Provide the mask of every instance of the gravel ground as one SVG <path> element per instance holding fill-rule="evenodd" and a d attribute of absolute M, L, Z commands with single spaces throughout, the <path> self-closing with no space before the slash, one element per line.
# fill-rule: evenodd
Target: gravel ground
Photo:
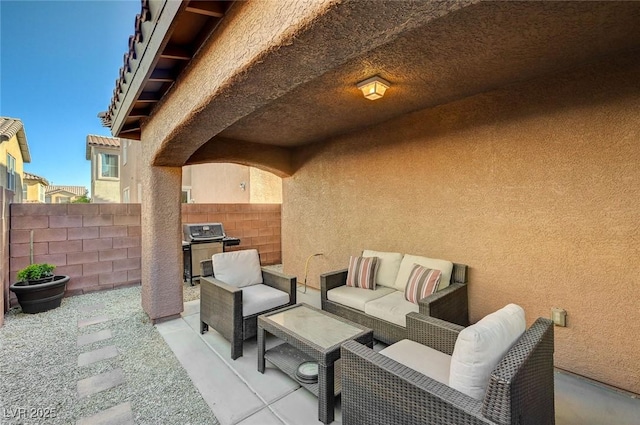
<path fill-rule="evenodd" d="M 80 419 L 121 403 L 130 401 L 136 424 L 217 424 L 218 422 L 171 351 L 140 307 L 140 286 L 65 298 L 59 308 L 43 313 L 30 315 L 22 313 L 20 309 L 12 309 L 5 317 L 5 324 L 0 330 L 0 424 L 73 424 Z M 79 400 L 77 396 L 77 381 L 120 367 L 123 371 L 127 383 Z M 78 354 L 114 344 L 119 352 L 119 356 L 82 367 L 77 366 Z M 96 332 L 103 329 L 111 329 L 113 338 L 77 348 L 78 335 Z M 77 327 L 77 320 L 105 314 L 112 320 L 81 329 Z M 91 313 L 80 312 L 79 307 L 104 303 L 104 309 Z M 199 298 L 199 286 L 191 287 L 185 286 L 185 301 L 189 297 Z M 56 417 L 42 418 L 47 413 Z"/>

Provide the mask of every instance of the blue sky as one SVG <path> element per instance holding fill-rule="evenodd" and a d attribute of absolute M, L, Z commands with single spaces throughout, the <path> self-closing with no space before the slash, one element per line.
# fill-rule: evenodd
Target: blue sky
<path fill-rule="evenodd" d="M 123 63 L 123 56 L 128 50 L 128 38 L 134 31 L 135 16 L 140 10 L 140 0 L 13 1 L 0 0 L 0 115 L 23 120 L 32 160 L 24 166 L 26 171 L 47 178 L 52 185 L 81 185 L 90 189 L 90 162 L 85 159 L 86 135 L 91 134 L 111 136 L 109 129 L 101 126 L 97 113 L 108 108 L 120 67 Z"/>

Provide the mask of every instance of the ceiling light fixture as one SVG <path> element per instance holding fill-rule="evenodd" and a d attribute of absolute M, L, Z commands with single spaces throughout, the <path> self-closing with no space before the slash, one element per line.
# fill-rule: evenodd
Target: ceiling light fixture
<path fill-rule="evenodd" d="M 378 76 L 374 76 L 363 81 L 357 84 L 357 88 L 361 90 L 366 98 L 370 100 L 375 100 L 383 97 L 386 90 L 390 87 L 390 83 Z"/>

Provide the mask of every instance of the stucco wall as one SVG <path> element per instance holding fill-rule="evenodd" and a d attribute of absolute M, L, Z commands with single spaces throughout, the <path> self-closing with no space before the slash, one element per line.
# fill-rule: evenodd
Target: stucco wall
<path fill-rule="evenodd" d="M 282 179 L 278 176 L 269 172 L 252 167 L 249 169 L 250 177 L 250 203 L 282 203 Z"/>
<path fill-rule="evenodd" d="M 302 277 L 306 256 L 319 252 L 325 254 L 310 263 L 309 283 L 318 287 L 318 274 L 347 266 L 348 257 L 366 249 L 402 252 L 447 259 L 469 265 L 470 320 L 474 321 L 510 302 L 524 306 L 529 324 L 540 316 L 549 317 L 552 306 L 568 310 L 568 327 L 555 329 L 555 366 L 640 394 L 640 319 L 638 304 L 640 297 L 640 166 L 640 108 L 639 63 L 625 63 L 625 59 L 484 94 L 430 110 L 417 112 L 362 132 L 308 147 L 298 154 L 299 172 L 284 180 L 283 207 L 283 260 L 285 271 Z"/>
<path fill-rule="evenodd" d="M 23 193 L 22 188 L 24 173 L 24 165 L 19 143 L 16 134 L 7 141 L 0 143 L 0 187 L 7 188 L 8 181 L 7 174 L 7 154 L 12 155 L 15 160 L 15 192 L 13 195 L 13 202 L 22 202 Z"/>
<path fill-rule="evenodd" d="M 187 166 L 183 167 L 183 174 L 190 173 L 191 177 L 191 197 L 197 203 L 249 203 L 250 199 L 249 194 L 249 188 L 250 182 L 249 177 L 249 167 L 241 165 L 220 163 L 218 164 L 202 164 Z M 241 190 L 240 183 L 245 183 L 245 190 Z M 183 185 L 185 185 L 184 178 Z"/>
<path fill-rule="evenodd" d="M 92 147 L 92 171 L 92 181 L 91 194 L 92 202 L 99 203 L 119 203 L 121 199 L 120 184 L 120 180 L 122 173 L 122 162 L 120 148 L 102 148 Z M 113 155 L 118 155 L 119 159 L 118 178 L 104 178 L 99 176 L 99 162 L 101 159 L 99 155 L 103 153 Z"/>

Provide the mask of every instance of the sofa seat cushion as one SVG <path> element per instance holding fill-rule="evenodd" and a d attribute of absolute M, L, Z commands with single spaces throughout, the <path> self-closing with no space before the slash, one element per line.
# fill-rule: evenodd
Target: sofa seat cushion
<path fill-rule="evenodd" d="M 406 328 L 406 315 L 411 312 L 419 312 L 419 306 L 406 300 L 403 292 L 397 291 L 393 291 L 393 292 L 380 298 L 367 302 L 364 309 L 365 313 L 372 316 L 398 325 Z"/>
<path fill-rule="evenodd" d="M 246 286 L 242 288 L 242 311 L 243 317 L 245 317 L 259 313 L 289 303 L 289 294 L 280 290 L 264 284 L 258 284 L 256 285 Z"/>
<path fill-rule="evenodd" d="M 259 255 L 256 249 L 234 251 L 215 254 L 212 257 L 212 264 L 215 278 L 229 285 L 237 287 L 243 287 L 263 283 Z"/>
<path fill-rule="evenodd" d="M 395 283 L 403 256 L 403 254 L 394 252 L 384 252 L 369 250 L 364 250 L 361 257 L 377 257 L 379 260 L 378 270 L 376 278 L 376 284 L 387 287 L 394 288 Z"/>
<path fill-rule="evenodd" d="M 449 261 L 430 258 L 406 254 L 402 260 L 394 286 L 397 291 L 404 291 L 411 273 L 415 264 L 417 264 L 431 269 L 440 270 L 442 274 L 438 288 L 438 291 L 449 286 L 453 269 L 453 263 Z"/>
<path fill-rule="evenodd" d="M 381 350 L 379 353 L 400 363 L 418 372 L 446 385 L 449 385 L 449 380 L 451 356 L 429 347 L 408 339 L 404 339 Z"/>
<path fill-rule="evenodd" d="M 327 299 L 333 302 L 353 308 L 365 312 L 365 303 L 397 291 L 383 286 L 379 286 L 374 290 L 369 290 L 347 286 L 340 286 L 327 291 Z"/>
<path fill-rule="evenodd" d="M 455 344 L 451 362 L 449 385 L 459 391 L 479 400 L 484 398 L 487 386 L 492 372 L 511 347 L 526 330 L 525 312 L 519 305 L 509 304 L 501 309 L 486 316 L 477 323 L 462 330 L 459 334 Z"/>

